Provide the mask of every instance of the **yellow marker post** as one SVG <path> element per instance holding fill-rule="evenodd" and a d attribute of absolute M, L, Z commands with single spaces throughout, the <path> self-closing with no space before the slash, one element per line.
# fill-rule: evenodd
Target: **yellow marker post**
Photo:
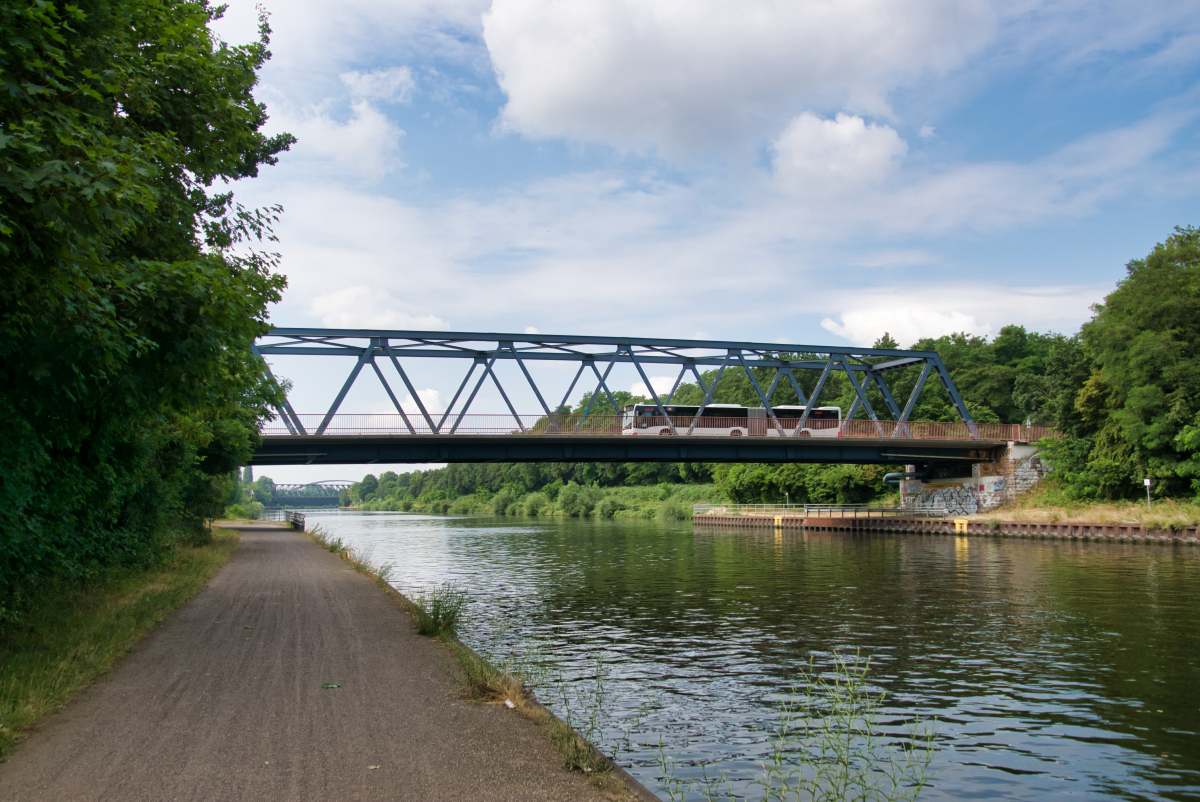
<path fill-rule="evenodd" d="M 968 519 L 963 518 L 954 519 L 955 529 L 955 533 L 966 533 L 968 530 Z"/>
<path fill-rule="evenodd" d="M 782 526 L 783 516 L 779 515 L 774 517 L 775 522 L 775 526 L 778 528 Z"/>

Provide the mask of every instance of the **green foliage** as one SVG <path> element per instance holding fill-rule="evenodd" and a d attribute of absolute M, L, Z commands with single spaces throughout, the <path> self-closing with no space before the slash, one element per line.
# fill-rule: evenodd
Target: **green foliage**
<path fill-rule="evenodd" d="M 1143 478 L 1151 478 L 1153 493 L 1161 498 L 1200 494 L 1200 437 L 1195 436 L 1200 422 L 1200 366 L 1200 230 L 1184 226 L 1144 258 L 1128 262 L 1126 279 L 1095 310 L 1095 317 L 1048 363 L 1045 415 L 1066 434 L 1061 440 L 1049 444 L 1047 455 L 1055 469 L 1055 483 L 1072 499 L 1133 499 L 1144 494 Z"/>
<path fill-rule="evenodd" d="M 527 495 L 524 500 L 524 511 L 526 515 L 537 516 L 547 510 L 551 503 L 548 496 L 542 493 L 535 492 Z"/>
<path fill-rule="evenodd" d="M 493 514 L 500 516 L 506 515 L 510 507 L 514 504 L 515 500 L 511 492 L 505 489 L 492 498 L 491 505 Z"/>
<path fill-rule="evenodd" d="M 865 503 L 874 501 L 892 491 L 882 482 L 886 467 L 876 465 L 824 464 L 731 464 L 718 466 L 716 473 L 716 487 L 722 496 L 739 503 L 785 503 L 846 504 Z"/>
<path fill-rule="evenodd" d="M 582 486 L 570 481 L 559 493 L 558 504 L 564 515 L 572 517 L 587 517 L 599 502 L 602 494 L 598 488 L 591 486 Z"/>
<path fill-rule="evenodd" d="M 265 19 L 258 43 L 230 48 L 214 38 L 207 25 L 221 13 L 202 0 L 92 0 L 75 6 L 16 0 L 0 5 L 0 122 L 0 414 L 7 424 L 0 430 L 0 624 L 18 617 L 52 581 L 76 582 L 104 574 L 114 566 L 145 565 L 179 538 L 203 540 L 206 520 L 220 514 L 233 490 L 232 471 L 247 461 L 280 390 L 249 351 L 254 337 L 266 331 L 266 305 L 280 299 L 285 279 L 272 273 L 275 258 L 247 247 L 269 237 L 278 209 L 245 210 L 228 193 L 210 193 L 212 184 L 252 176 L 292 142 L 291 136 L 264 137 L 265 108 L 251 96 L 258 69 L 268 56 Z"/>

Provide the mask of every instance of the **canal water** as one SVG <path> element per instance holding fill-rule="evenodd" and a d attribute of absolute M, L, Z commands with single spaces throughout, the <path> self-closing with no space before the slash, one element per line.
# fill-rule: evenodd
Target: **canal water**
<path fill-rule="evenodd" d="M 736 794 L 761 799 L 750 779 L 769 748 L 768 738 L 804 667 L 828 668 L 836 656 L 869 658 L 868 681 L 886 694 L 880 722 L 885 732 L 901 735 L 915 715 L 935 722 L 934 778 L 921 800 L 1042 800 L 1059 795 L 1087 799 L 1200 799 L 1200 550 L 1197 546 L 886 534 L 870 535 L 692 530 L 690 522 L 475 518 L 325 511 L 308 513 L 308 520 L 393 568 L 389 581 L 405 593 L 423 592 L 452 580 L 471 595 L 461 635 L 465 642 L 494 657 L 541 665 L 538 695 L 585 726 L 596 709 L 597 741 L 618 754 L 618 762 L 664 799 L 664 764 L 681 779 L 725 771 Z"/>

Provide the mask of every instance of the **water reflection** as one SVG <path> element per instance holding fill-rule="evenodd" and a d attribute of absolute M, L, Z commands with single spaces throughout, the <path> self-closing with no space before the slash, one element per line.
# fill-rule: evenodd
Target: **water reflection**
<path fill-rule="evenodd" d="M 373 549 L 377 561 L 394 563 L 393 584 L 408 592 L 456 579 L 473 594 L 463 638 L 487 651 L 549 654 L 565 680 L 592 675 L 597 655 L 610 670 L 609 695 L 617 716 L 635 714 L 649 698 L 654 704 L 636 735 L 642 742 L 620 761 L 652 789 L 656 785 L 659 737 L 669 752 L 687 761 L 720 759 L 726 769 L 752 771 L 761 755 L 775 706 L 806 661 L 859 650 L 872 657 L 872 680 L 889 693 L 888 714 L 893 729 L 914 712 L 939 718 L 938 776 L 922 799 L 1043 799 L 1051 794 L 1138 799 L 1185 799 L 1200 793 L 1200 664 L 1200 550 L 1193 546 L 898 535 L 849 535 L 784 531 L 693 532 L 689 523 L 458 519 L 389 513 L 328 513 L 310 515 L 350 544 Z"/>

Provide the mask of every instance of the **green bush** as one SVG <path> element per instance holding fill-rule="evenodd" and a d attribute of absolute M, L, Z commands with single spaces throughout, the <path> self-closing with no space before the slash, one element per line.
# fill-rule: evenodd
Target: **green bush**
<path fill-rule="evenodd" d="M 537 516 L 549 511 L 550 501 L 548 497 L 542 493 L 537 492 L 527 495 L 524 501 L 524 511 L 526 515 Z"/>
<path fill-rule="evenodd" d="M 590 486 L 582 486 L 570 481 L 559 493 L 558 504 L 564 515 L 572 517 L 584 517 L 589 515 L 601 499 L 602 493 L 598 488 Z"/>
<path fill-rule="evenodd" d="M 500 516 L 510 514 L 509 509 L 514 503 L 515 499 L 509 490 L 505 489 L 495 495 L 491 501 L 491 506 L 493 514 Z"/>
<path fill-rule="evenodd" d="M 257 520 L 260 516 L 263 509 L 264 505 L 258 502 L 246 502 L 246 503 L 230 505 L 225 510 L 225 517 L 230 519 L 253 520 Z"/>
<path fill-rule="evenodd" d="M 606 497 L 600 501 L 596 508 L 595 513 L 597 517 L 604 519 L 612 519 L 617 511 L 625 509 L 625 505 L 620 501 L 610 497 Z"/>
<path fill-rule="evenodd" d="M 669 520 L 674 521 L 685 520 L 691 517 L 691 509 L 680 501 L 676 499 L 669 499 L 660 504 L 658 510 L 658 517 L 663 520 Z"/>
<path fill-rule="evenodd" d="M 454 501 L 449 508 L 449 513 L 457 515 L 468 515 L 474 512 L 474 508 L 473 499 L 468 496 L 463 496 Z"/>

